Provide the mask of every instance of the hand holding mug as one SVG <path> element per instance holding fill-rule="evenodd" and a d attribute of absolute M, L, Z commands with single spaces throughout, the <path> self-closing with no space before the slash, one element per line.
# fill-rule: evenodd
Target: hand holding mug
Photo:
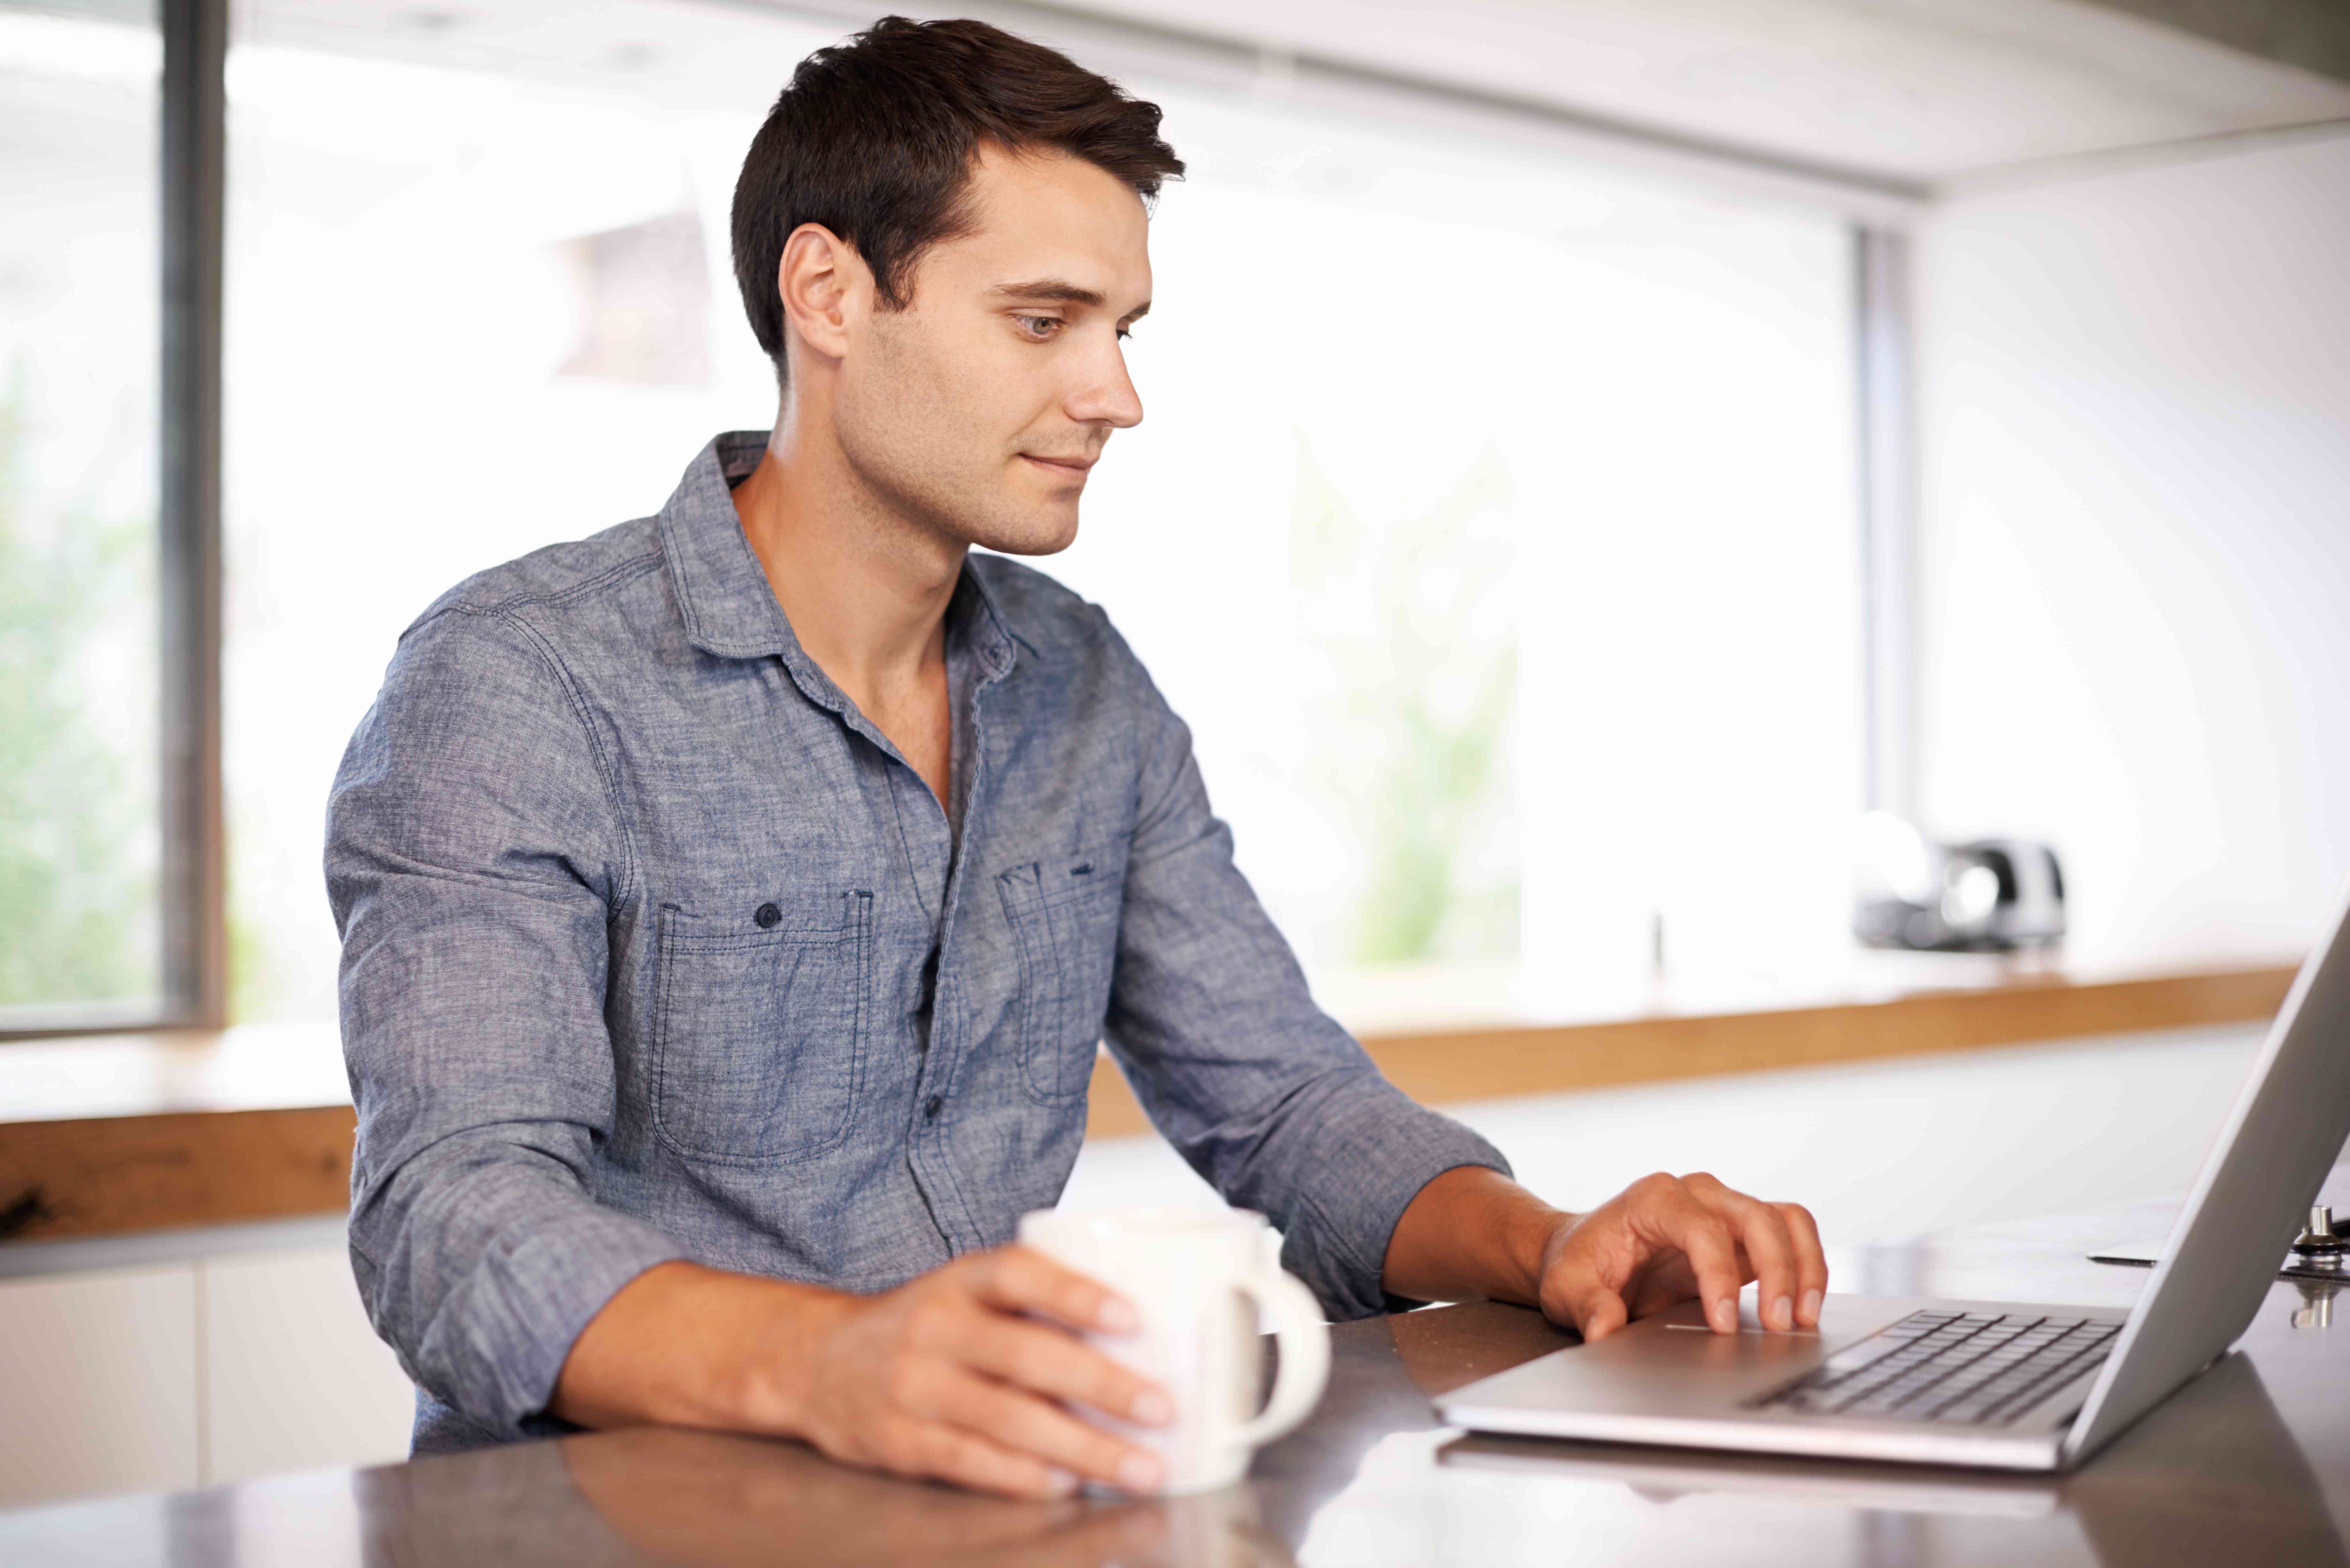
<path fill-rule="evenodd" d="M 1055 1260 L 1022 1246 L 967 1256 L 876 1297 L 840 1297 L 816 1354 L 799 1360 L 790 1427 L 836 1459 L 1015 1497 L 1063 1498 L 1089 1481 L 1139 1493 L 1157 1491 L 1167 1478 L 1165 1462 L 1149 1447 L 1080 1417 L 1080 1411 L 1115 1419 L 1125 1432 L 1150 1431 L 1172 1419 L 1175 1407 L 1166 1389 L 1076 1335 L 1087 1330 L 1109 1339 L 1138 1331 L 1144 1321 L 1133 1303 Z"/>
<path fill-rule="evenodd" d="M 1244 1474 L 1254 1449 L 1289 1431 L 1310 1414 L 1327 1382 L 1329 1334 L 1319 1303 L 1304 1284 L 1280 1270 L 1268 1255 L 1271 1234 L 1260 1215 L 1231 1210 L 1134 1209 L 1091 1213 L 1044 1210 L 1023 1216 L 1019 1234 L 1024 1246 L 1112 1289 L 1139 1310 L 1139 1324 L 1132 1333 L 1089 1333 L 1092 1345 L 1172 1397 L 1172 1420 L 1141 1424 L 1097 1403 L 1087 1413 L 1091 1422 L 1159 1456 L 1167 1493 L 1189 1493 L 1226 1486 Z M 1279 1345 L 1279 1373 L 1261 1412 L 1261 1323 L 1274 1333 Z"/>

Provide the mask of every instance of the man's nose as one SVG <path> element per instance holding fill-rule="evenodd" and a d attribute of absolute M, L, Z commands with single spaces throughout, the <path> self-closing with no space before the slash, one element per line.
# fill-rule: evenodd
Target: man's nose
<path fill-rule="evenodd" d="M 1066 411 L 1074 421 L 1089 423 L 1105 423 L 1115 429 L 1129 428 L 1141 422 L 1144 410 L 1126 368 L 1122 351 L 1115 345 L 1088 367 L 1095 372 L 1087 378 L 1082 389 L 1067 401 Z"/>

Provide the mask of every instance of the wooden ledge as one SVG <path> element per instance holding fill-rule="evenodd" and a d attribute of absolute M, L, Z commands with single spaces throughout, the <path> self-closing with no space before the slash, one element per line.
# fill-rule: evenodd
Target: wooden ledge
<path fill-rule="evenodd" d="M 234 1223 L 337 1211 L 346 1204 L 354 1122 L 330 1026 L 0 1045 L 0 1244 Z M 2282 1004 L 2295 969 L 2263 964 L 2095 981 L 2056 974 L 2009 975 L 1976 987 L 1803 1003 L 1660 1011 L 1641 1016 L 1543 1026 L 1488 1027 L 1364 1035 L 1370 1055 L 1405 1093 L 1430 1104 L 1544 1094 L 1644 1082 L 2267 1019 Z M 1114 1137 L 1149 1130 L 1123 1077 L 1105 1055 L 1095 1066 L 1087 1135 Z"/>
<path fill-rule="evenodd" d="M 46 1241 L 222 1224 L 338 1211 L 348 1207 L 356 1113 L 346 1105 L 296 1108 L 203 1111 L 0 1124 L 0 1241 Z"/>

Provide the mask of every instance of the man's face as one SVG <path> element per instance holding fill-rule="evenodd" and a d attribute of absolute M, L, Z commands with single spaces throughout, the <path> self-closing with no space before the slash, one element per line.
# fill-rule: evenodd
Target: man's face
<path fill-rule="evenodd" d="M 954 540 L 1014 555 L 1053 554 L 1074 541 L 1085 480 L 1113 430 L 1138 424 L 1143 412 L 1123 361 L 1125 329 L 1148 308 L 1151 284 L 1142 200 L 1119 179 L 1087 162 L 1051 152 L 1016 155 L 988 148 L 975 163 L 969 196 L 972 232 L 933 246 L 915 264 L 905 311 L 872 310 L 842 365 L 835 413 L 841 448 L 862 480 L 894 510 Z"/>

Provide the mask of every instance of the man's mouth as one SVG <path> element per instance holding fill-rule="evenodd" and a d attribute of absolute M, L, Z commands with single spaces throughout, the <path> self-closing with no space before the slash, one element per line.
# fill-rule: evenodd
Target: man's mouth
<path fill-rule="evenodd" d="M 1066 474 L 1083 476 L 1094 464 L 1097 458 L 1082 456 L 1058 457 L 1023 452 L 1022 457 L 1034 463 Z"/>

